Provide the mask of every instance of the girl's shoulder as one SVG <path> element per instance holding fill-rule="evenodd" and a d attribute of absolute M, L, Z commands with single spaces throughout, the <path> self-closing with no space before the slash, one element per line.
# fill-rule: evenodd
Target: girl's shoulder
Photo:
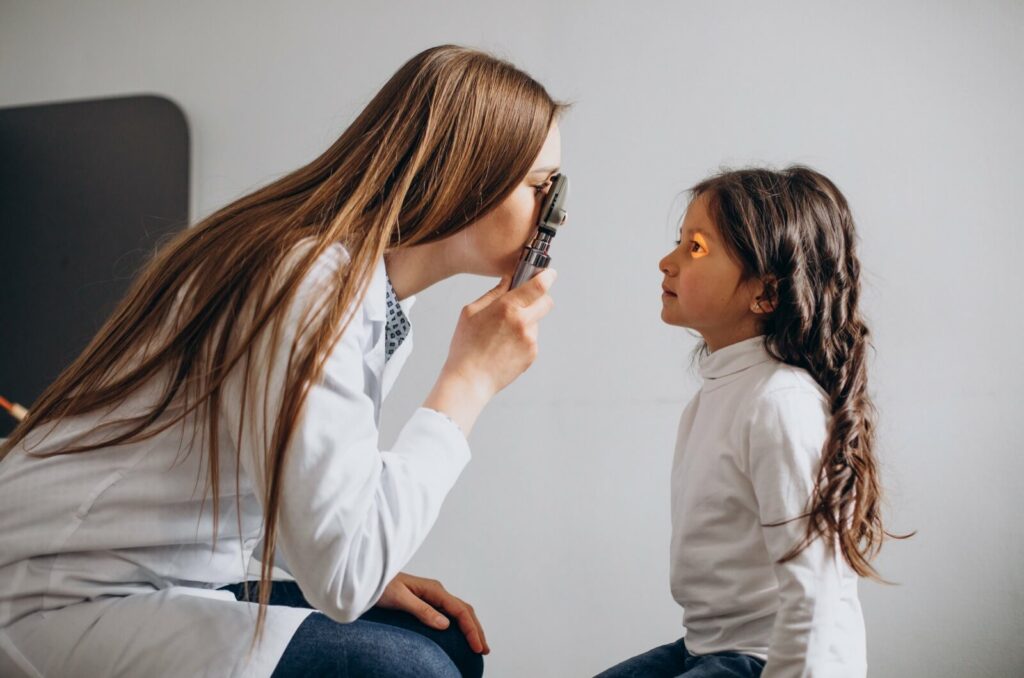
<path fill-rule="evenodd" d="M 740 469 L 747 473 L 753 473 L 758 463 L 780 464 L 785 460 L 802 468 L 811 468 L 820 455 L 827 434 L 830 417 L 830 404 L 826 394 L 805 369 L 774 361 L 756 366 L 759 373 L 750 385 L 741 402 L 736 403 L 733 422 L 729 432 L 729 439 L 738 456 Z"/>
<path fill-rule="evenodd" d="M 801 396 L 819 400 L 824 403 L 828 403 L 830 399 L 828 395 L 806 369 L 780 361 L 772 360 L 761 383 L 757 394 L 760 399 L 775 399 L 793 396 Z"/>
<path fill-rule="evenodd" d="M 743 400 L 736 409 L 740 427 L 746 433 L 766 427 L 774 429 L 780 427 L 805 426 L 814 422 L 825 422 L 830 414 L 830 398 L 806 369 L 774 360 L 759 366 L 759 374 L 748 389 Z"/>

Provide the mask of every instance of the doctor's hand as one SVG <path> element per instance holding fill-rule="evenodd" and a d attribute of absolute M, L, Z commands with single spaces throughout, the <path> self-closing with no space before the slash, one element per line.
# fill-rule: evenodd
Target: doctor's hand
<path fill-rule="evenodd" d="M 423 406 L 443 412 L 455 420 L 467 435 L 480 411 L 493 396 L 523 373 L 537 357 L 538 322 L 553 309 L 554 302 L 548 293 L 557 276 L 554 270 L 546 269 L 518 288 L 508 291 L 509 278 L 503 278 L 497 286 L 463 309 L 452 339 L 447 360 L 435 387 Z"/>
<path fill-rule="evenodd" d="M 472 606 L 446 591 L 440 582 L 403 573 L 399 573 L 386 588 L 377 605 L 383 608 L 400 610 L 410 613 L 427 626 L 440 630 L 447 629 L 451 622 L 439 611 L 444 611 L 456 620 L 469 645 L 474 652 L 485 654 L 490 652 L 483 630 Z"/>

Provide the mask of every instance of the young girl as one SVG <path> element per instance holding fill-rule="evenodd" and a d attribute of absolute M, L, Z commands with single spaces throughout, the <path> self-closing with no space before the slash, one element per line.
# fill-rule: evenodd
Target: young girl
<path fill-rule="evenodd" d="M 466 438 L 486 402 L 530 365 L 536 354 L 537 323 L 551 309 L 552 270 L 508 293 L 509 279 L 561 159 L 557 120 L 561 108 L 541 85 L 512 65 L 473 50 L 444 46 L 423 51 L 403 66 L 332 146 L 309 164 L 216 212 L 161 249 L 88 348 L 33 405 L 0 453 L 0 616 L 0 676 L 64 676 L 479 676 L 487 643 L 473 609 L 435 582 L 400 572 L 425 538 L 470 454 Z M 436 385 L 387 451 L 378 446 L 379 407 L 412 347 L 407 313 L 414 294 L 458 272 L 506 278 L 490 292 L 464 309 Z M 259 586 L 243 584 L 252 555 L 262 563 Z M 294 581 L 271 581 L 277 552 Z"/>
<path fill-rule="evenodd" d="M 761 169 L 726 172 L 697 184 L 682 225 L 679 246 L 663 259 L 663 322 L 699 331 L 703 341 L 699 370 L 704 384 L 682 414 L 672 474 L 671 592 L 684 611 L 685 638 L 632 658 L 603 673 L 602 677 L 649 676 L 798 678 L 863 676 L 866 671 L 864 627 L 857 591 L 857 576 L 875 576 L 870 562 L 885 536 L 880 518 L 878 470 L 874 455 L 873 407 L 867 391 L 868 330 L 859 310 L 860 273 L 853 220 L 844 196 L 828 178 L 801 166 L 779 172 Z"/>

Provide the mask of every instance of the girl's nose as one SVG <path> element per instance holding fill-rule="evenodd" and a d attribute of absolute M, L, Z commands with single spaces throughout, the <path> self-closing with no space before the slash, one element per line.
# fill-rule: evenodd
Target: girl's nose
<path fill-rule="evenodd" d="M 668 275 L 673 275 L 677 270 L 677 268 L 673 266 L 670 259 L 672 255 L 667 255 L 659 261 L 659 269 L 663 274 Z"/>

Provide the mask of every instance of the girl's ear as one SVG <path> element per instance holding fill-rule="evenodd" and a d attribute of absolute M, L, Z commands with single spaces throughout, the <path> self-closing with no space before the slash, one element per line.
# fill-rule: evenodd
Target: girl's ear
<path fill-rule="evenodd" d="M 772 313 L 777 308 L 777 277 L 769 275 L 760 281 L 755 296 L 750 305 L 750 309 L 754 314 L 764 315 Z"/>

